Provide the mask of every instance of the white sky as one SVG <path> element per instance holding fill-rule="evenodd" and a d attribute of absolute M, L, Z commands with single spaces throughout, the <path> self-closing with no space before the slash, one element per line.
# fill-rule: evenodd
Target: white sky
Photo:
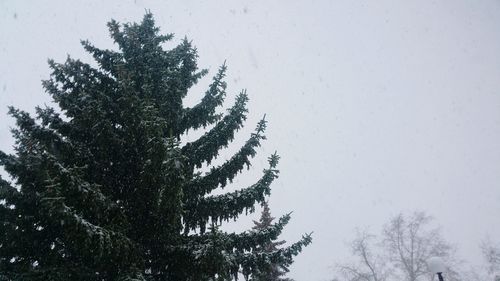
<path fill-rule="evenodd" d="M 423 210 L 434 216 L 442 228 L 445 238 L 457 245 L 461 257 L 475 264 L 482 262 L 478 245 L 485 236 L 500 237 L 500 180 L 500 1 L 488 1 L 240 1 L 28 1 L 0 0 L 0 149 L 10 151 L 13 141 L 8 130 L 13 123 L 6 115 L 6 105 L 12 105 L 32 112 L 35 106 L 50 102 L 39 81 L 48 77 L 47 57 L 61 62 L 69 55 L 90 62 L 79 43 L 79 39 L 88 39 L 99 47 L 112 48 L 105 24 L 112 18 L 121 22 L 140 21 L 146 8 L 151 10 L 163 32 L 176 34 L 178 40 L 186 36 L 198 47 L 201 67 L 210 69 L 212 75 L 225 59 L 228 64 L 228 104 L 241 89 L 246 88 L 251 98 L 249 121 L 231 149 L 241 144 L 265 112 L 269 121 L 268 138 L 255 161 L 254 168 L 235 183 L 245 185 L 258 177 L 268 155 L 277 150 L 282 157 L 280 179 L 274 184 L 270 204 L 275 217 L 294 210 L 293 218 L 282 237 L 291 242 L 305 232 L 314 231 L 314 242 L 297 258 L 289 276 L 298 280 L 325 281 L 333 276 L 332 266 L 349 255 L 345 242 L 350 241 L 355 226 L 369 226 L 375 232 L 393 215 L 401 211 Z M 192 93 L 189 103 L 195 103 L 211 80 L 208 76 Z M 249 228 L 255 215 L 231 227 L 241 230 Z"/>

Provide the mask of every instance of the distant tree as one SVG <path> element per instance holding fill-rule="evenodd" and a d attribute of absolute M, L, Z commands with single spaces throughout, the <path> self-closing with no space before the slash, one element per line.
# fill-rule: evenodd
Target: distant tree
<path fill-rule="evenodd" d="M 207 281 L 237 279 L 240 271 L 247 277 L 271 264 L 290 265 L 294 258 L 312 240 L 308 235 L 287 247 L 277 251 L 259 252 L 255 250 L 268 241 L 276 240 L 289 218 L 285 216 L 278 222 L 261 231 L 230 233 L 219 230 L 220 224 L 250 212 L 270 194 L 272 182 L 278 177 L 278 154 L 269 156 L 269 165 L 255 183 L 232 192 L 213 194 L 214 190 L 224 188 L 250 163 L 263 139 L 266 121 L 261 119 L 255 130 L 237 152 L 219 166 L 210 165 L 222 149 L 228 146 L 246 119 L 248 98 L 244 90 L 237 96 L 233 105 L 223 114 L 217 113 L 226 95 L 225 64 L 219 69 L 200 102 L 192 107 L 184 107 L 183 102 L 189 91 L 208 71 L 198 69 L 196 50 L 186 38 L 171 49 L 166 48 L 174 36 L 160 34 L 151 14 L 147 13 L 142 22 L 122 25 L 113 20 L 108 25 L 111 36 L 117 45 L 116 50 L 100 49 L 83 40 L 83 47 L 95 58 L 95 65 L 69 58 L 63 64 L 49 61 L 52 74 L 43 84 L 57 108 L 37 108 L 35 118 L 23 111 L 11 108 L 10 113 L 16 120 L 17 125 L 13 132 L 16 143 L 13 155 L 0 151 L 0 163 L 13 179 L 13 183 L 0 178 L 0 280 L 101 281 Z M 187 131 L 201 129 L 204 135 L 195 140 L 183 143 Z M 202 166 L 212 167 L 206 173 L 201 170 Z"/>
<path fill-rule="evenodd" d="M 377 238 L 366 231 L 359 231 L 358 229 L 355 239 L 350 244 L 351 251 L 352 255 L 356 257 L 357 261 L 352 263 L 347 263 L 336 265 L 339 272 L 345 280 L 354 281 L 387 281 L 390 274 L 387 264 L 383 257 L 373 252 L 375 247 L 372 242 Z"/>
<path fill-rule="evenodd" d="M 337 265 L 337 271 L 345 280 L 352 281 L 414 281 L 433 280 L 434 276 L 430 275 L 427 265 L 428 258 L 436 256 L 443 258 L 448 266 L 446 274 L 447 280 L 460 280 L 458 273 L 453 269 L 457 262 L 454 257 L 455 249 L 443 239 L 440 230 L 431 226 L 432 218 L 423 212 L 415 212 L 408 216 L 399 214 L 392 218 L 383 228 L 381 236 L 377 237 L 366 232 L 359 233 L 351 244 L 351 251 L 357 261 L 353 263 L 344 263 Z"/>
<path fill-rule="evenodd" d="M 431 228 L 430 225 L 432 218 L 423 212 L 415 212 L 408 216 L 399 214 L 393 218 L 384 227 L 382 235 L 383 239 L 383 246 L 390 260 L 394 265 L 405 276 L 405 280 L 412 281 L 417 281 L 421 277 L 430 275 L 427 266 L 428 259 L 432 257 L 440 257 L 450 265 L 454 263 L 454 248 L 443 239 L 439 228 Z M 450 280 L 456 277 L 457 274 L 450 266 L 447 273 Z"/>
<path fill-rule="evenodd" d="M 500 279 L 500 245 L 496 244 L 489 239 L 485 239 L 481 244 L 481 249 L 488 268 L 488 272 L 491 274 L 497 274 L 496 278 Z"/>
<path fill-rule="evenodd" d="M 279 263 L 270 263 L 258 272 L 255 272 L 252 276 L 252 280 L 259 281 L 294 281 L 283 276 L 288 272 L 289 272 L 287 264 Z M 263 209 L 259 221 L 253 221 L 254 225 L 252 231 L 256 233 L 261 233 L 265 232 L 273 226 L 273 222 L 275 218 L 271 216 L 270 208 L 267 201 L 262 203 Z M 280 241 L 272 240 L 270 241 L 264 241 L 254 250 L 258 253 L 269 254 L 276 252 L 280 250 L 280 246 L 287 242 L 283 240 Z M 285 223 L 282 218 L 279 223 Z M 288 217 L 283 219 L 288 220 Z"/>

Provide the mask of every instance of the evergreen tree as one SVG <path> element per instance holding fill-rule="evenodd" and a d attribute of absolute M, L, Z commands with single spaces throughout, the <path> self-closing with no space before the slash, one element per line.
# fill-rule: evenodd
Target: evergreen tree
<path fill-rule="evenodd" d="M 203 164 L 209 165 L 221 149 L 227 147 L 246 118 L 247 95 L 244 91 L 237 96 L 233 106 L 223 115 L 215 111 L 224 101 L 226 85 L 224 81 L 226 66 L 222 65 L 199 104 L 184 108 L 183 101 L 188 91 L 208 71 L 197 69 L 197 51 L 186 38 L 176 47 L 165 51 L 164 45 L 174 37 L 170 34 L 161 36 L 149 12 L 140 24 L 120 24 L 113 20 L 108 24 L 111 35 L 119 50 L 98 49 L 86 40 L 81 43 L 97 62 L 96 67 L 69 57 L 64 64 L 48 61 L 52 71 L 50 79 L 42 83 L 57 107 L 36 108 L 36 117 L 11 107 L 9 113 L 16 119 L 17 126 L 12 131 L 16 141 L 14 154 L 10 155 L 0 151 L 0 164 L 12 177 L 13 183 L 0 178 L 0 280 L 225 280 L 236 279 L 241 271 L 247 279 L 270 264 L 291 265 L 293 257 L 312 241 L 308 234 L 289 247 L 270 252 L 257 252 L 259 246 L 278 237 L 290 216 L 283 216 L 279 222 L 254 231 L 239 233 L 225 233 L 218 226 L 227 220 L 236 220 L 243 212 L 253 212 L 255 204 L 261 203 L 270 193 L 270 185 L 278 175 L 278 155 L 269 156 L 269 166 L 258 181 L 251 186 L 219 195 L 210 194 L 214 189 L 223 188 L 245 167 L 250 166 L 250 161 L 264 137 L 266 122 L 261 120 L 253 133 L 239 151 L 222 165 L 213 167 L 206 173 L 199 172 Z M 181 139 L 189 129 L 207 129 L 198 140 L 182 144 Z"/>
<path fill-rule="evenodd" d="M 289 272 L 287 264 L 272 263 L 274 264 L 269 264 L 265 270 L 255 274 L 253 276 L 256 281 L 294 281 L 291 279 L 282 277 L 288 272 Z M 263 209 L 259 221 L 254 221 L 253 231 L 257 233 L 262 232 L 269 228 L 273 226 L 273 222 L 275 218 L 271 216 L 269 207 L 268 202 L 264 201 L 262 204 Z M 279 241 L 272 241 L 266 241 L 256 249 L 257 252 L 262 253 L 271 254 L 279 250 L 279 247 L 287 242 L 283 240 Z"/>

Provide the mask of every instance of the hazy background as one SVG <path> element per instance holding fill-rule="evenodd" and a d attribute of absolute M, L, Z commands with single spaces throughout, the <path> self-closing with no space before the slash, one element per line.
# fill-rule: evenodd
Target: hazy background
<path fill-rule="evenodd" d="M 314 241 L 296 260 L 289 275 L 299 281 L 325 281 L 333 276 L 333 264 L 350 255 L 345 243 L 351 239 L 355 226 L 367 226 L 375 232 L 392 216 L 401 211 L 423 210 L 434 216 L 447 240 L 457 245 L 460 257 L 478 266 L 482 262 L 478 244 L 487 234 L 494 239 L 500 237 L 500 180 L 500 5 L 499 1 L 243 1 L 14 1 L 0 0 L 0 150 L 10 151 L 13 141 L 8 130 L 13 124 L 5 106 L 12 105 L 32 112 L 35 106 L 50 102 L 48 95 L 43 92 L 40 81 L 49 77 L 47 57 L 62 63 L 68 54 L 90 63 L 91 59 L 80 46 L 79 39 L 88 39 L 98 47 L 113 48 L 105 23 L 113 18 L 121 22 L 140 21 L 146 9 L 150 9 L 163 33 L 176 33 L 175 44 L 186 35 L 198 47 L 200 67 L 209 69 L 211 76 L 225 59 L 229 65 L 227 106 L 241 89 L 246 88 L 251 98 L 249 120 L 229 151 L 242 144 L 264 113 L 269 121 L 268 137 L 255 160 L 254 168 L 241 177 L 234 185 L 246 186 L 260 175 L 268 155 L 277 150 L 282 157 L 280 178 L 274 185 L 270 202 L 272 213 L 277 216 L 294 210 L 293 218 L 281 237 L 292 243 L 304 233 L 314 231 Z M 210 81 L 209 76 L 194 89 L 187 103 L 195 104 Z M 259 212 L 227 228 L 238 231 L 250 228 Z M 230 154 L 223 154 L 218 160 L 222 161 Z"/>

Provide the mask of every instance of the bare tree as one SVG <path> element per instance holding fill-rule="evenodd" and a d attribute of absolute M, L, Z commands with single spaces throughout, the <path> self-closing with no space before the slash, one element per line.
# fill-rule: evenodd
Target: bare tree
<path fill-rule="evenodd" d="M 489 239 L 485 239 L 481 244 L 481 248 L 483 255 L 483 256 L 487 263 L 488 271 L 491 274 L 498 274 L 500 275 L 500 245 L 494 243 Z M 500 276 L 497 277 L 500 281 Z"/>
<path fill-rule="evenodd" d="M 358 229 L 356 237 L 350 244 L 352 254 L 359 259 L 354 263 L 346 263 L 337 265 L 338 270 L 345 280 L 354 281 L 384 281 L 388 280 L 389 272 L 387 266 L 382 258 L 378 255 L 374 255 L 373 251 L 374 245 L 373 241 L 376 237 L 366 231 L 359 231 Z"/>
<path fill-rule="evenodd" d="M 384 226 L 383 233 L 383 244 L 391 262 L 402 272 L 407 281 L 416 281 L 423 276 L 429 275 L 427 264 L 428 259 L 435 256 L 443 258 L 448 264 L 453 261 L 453 256 L 454 250 L 449 243 L 445 242 L 441 235 L 439 228 L 430 228 L 429 225 L 432 220 L 432 218 L 423 212 L 413 212 L 410 216 L 406 216 L 399 214 L 390 220 L 390 222 Z M 449 275 L 454 273 L 450 270 Z"/>
<path fill-rule="evenodd" d="M 408 215 L 399 214 L 394 217 L 383 227 L 382 234 L 379 238 L 366 232 L 357 232 L 356 238 L 351 243 L 351 251 L 357 262 L 337 265 L 338 272 L 346 281 L 391 281 L 395 280 L 414 281 L 434 280 L 434 276 L 428 271 L 427 262 L 433 256 L 441 257 L 447 265 L 448 269 L 445 273 L 447 281 L 460 281 L 459 274 L 452 268 L 456 268 L 459 262 L 454 258 L 455 249 L 443 239 L 439 228 L 432 227 L 432 218 L 423 212 L 414 212 Z"/>

